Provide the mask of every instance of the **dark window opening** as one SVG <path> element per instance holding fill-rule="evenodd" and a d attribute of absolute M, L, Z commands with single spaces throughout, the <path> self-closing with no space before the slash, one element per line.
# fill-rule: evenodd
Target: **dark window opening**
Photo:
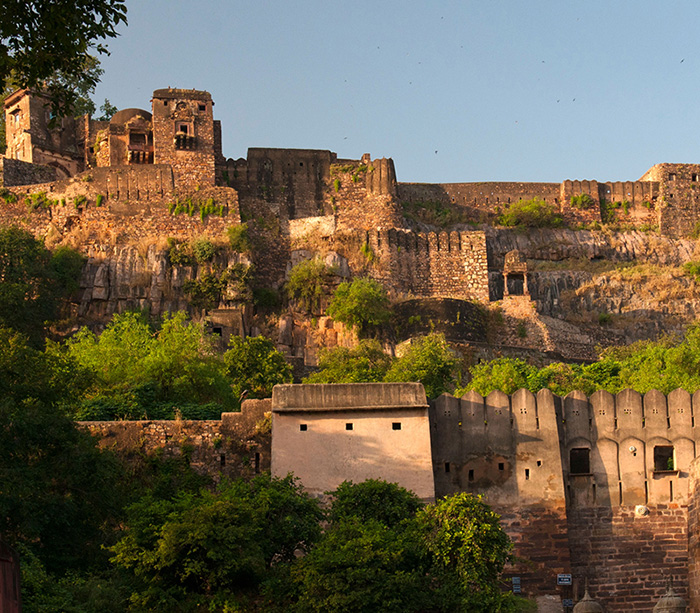
<path fill-rule="evenodd" d="M 218 335 L 220 338 L 223 334 L 223 328 L 220 326 L 215 326 L 213 327 L 212 328 L 212 334 L 214 335 Z"/>
<path fill-rule="evenodd" d="M 450 471 L 450 463 L 446 461 L 444 465 L 445 473 L 449 473 Z"/>
<path fill-rule="evenodd" d="M 669 181 L 673 181 L 676 180 L 676 173 L 669 173 L 668 178 Z"/>
<path fill-rule="evenodd" d="M 671 471 L 675 470 L 674 450 L 674 446 L 654 446 L 654 471 Z"/>
<path fill-rule="evenodd" d="M 307 431 L 308 429 L 308 425 L 306 424 L 300 424 L 299 428 L 301 432 L 302 431 Z"/>
<path fill-rule="evenodd" d="M 697 173 L 693 173 L 692 176 L 692 180 L 693 182 L 697 182 L 699 177 L 699 174 Z"/>
<path fill-rule="evenodd" d="M 530 471 L 529 469 L 525 469 L 525 479 L 528 480 L 530 479 Z"/>
<path fill-rule="evenodd" d="M 303 162 L 300 162 L 299 165 L 301 167 L 303 167 L 304 163 L 303 165 Z"/>
<path fill-rule="evenodd" d="M 188 125 L 186 124 L 179 124 L 177 128 L 177 131 L 184 134 L 188 134 Z"/>
<path fill-rule="evenodd" d="M 353 423 L 346 423 L 345 425 L 345 429 L 349 431 L 353 430 Z"/>
<path fill-rule="evenodd" d="M 204 104 L 200 104 L 199 107 L 199 111 L 203 111 L 202 112 L 206 111 L 206 105 Z"/>
<path fill-rule="evenodd" d="M 256 451 L 254 461 L 255 472 L 256 474 L 260 472 L 260 453 Z"/>
<path fill-rule="evenodd" d="M 167 100 L 164 100 L 163 103 L 164 106 L 167 106 L 168 104 Z"/>
<path fill-rule="evenodd" d="M 474 470 L 472 469 L 471 468 L 468 472 L 468 480 L 470 481 L 474 481 Z"/>
<path fill-rule="evenodd" d="M 504 471 L 505 467 L 504 463 L 503 462 L 499 462 L 498 465 L 498 470 L 500 471 Z"/>
<path fill-rule="evenodd" d="M 542 462 L 541 460 L 537 460 L 536 465 L 537 463 L 537 467 L 541 467 L 542 466 Z"/>
<path fill-rule="evenodd" d="M 221 467 L 225 467 L 226 463 L 226 457 L 224 453 L 220 454 L 220 465 Z"/>
<path fill-rule="evenodd" d="M 586 448 L 574 448 L 570 450 L 570 474 L 590 474 L 590 449 Z"/>
<path fill-rule="evenodd" d="M 392 425 L 392 430 L 401 430 L 401 423 L 399 422 L 393 422 Z"/>

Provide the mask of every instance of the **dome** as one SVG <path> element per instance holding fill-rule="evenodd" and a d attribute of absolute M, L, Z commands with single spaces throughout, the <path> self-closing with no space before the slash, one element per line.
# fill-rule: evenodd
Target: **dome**
<path fill-rule="evenodd" d="M 111 119 L 109 124 L 126 124 L 131 119 L 139 115 L 148 121 L 152 121 L 152 117 L 151 113 L 145 110 L 136 108 L 130 108 L 121 110 L 115 113 Z"/>
<path fill-rule="evenodd" d="M 603 609 L 601 605 L 591 598 L 589 594 L 587 588 L 584 595 L 584 597 L 573 607 L 573 613 L 603 613 Z"/>
<path fill-rule="evenodd" d="M 677 595 L 670 584 L 667 591 L 660 599 L 652 611 L 655 613 L 684 613 L 687 609 L 687 605 L 683 598 Z"/>

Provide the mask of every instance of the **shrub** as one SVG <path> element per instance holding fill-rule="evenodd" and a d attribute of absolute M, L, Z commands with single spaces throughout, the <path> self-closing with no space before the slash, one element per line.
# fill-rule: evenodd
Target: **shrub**
<path fill-rule="evenodd" d="M 356 327 L 359 335 L 364 335 L 371 329 L 375 329 L 387 322 L 390 316 L 389 301 L 386 289 L 376 280 L 369 278 L 358 278 L 350 282 L 343 282 L 338 286 L 328 307 L 328 314 L 339 322 Z"/>
<path fill-rule="evenodd" d="M 436 333 L 432 333 L 411 344 L 405 354 L 394 363 L 387 373 L 384 381 L 391 382 L 420 382 L 424 385 L 427 397 L 434 398 L 445 392 L 454 390 L 460 378 L 458 359 L 447 344 L 444 335 Z"/>
<path fill-rule="evenodd" d="M 291 269 L 286 287 L 289 298 L 296 301 L 305 310 L 310 312 L 319 311 L 321 304 L 321 300 L 325 292 L 325 287 L 332 272 L 320 258 L 315 258 L 300 262 Z"/>
<path fill-rule="evenodd" d="M 334 189 L 336 193 L 339 192 L 341 185 L 340 179 L 336 178 L 334 181 Z"/>
<path fill-rule="evenodd" d="M 498 217 L 497 222 L 499 225 L 511 227 L 519 226 L 532 227 L 558 227 L 562 225 L 562 217 L 554 209 L 552 205 L 540 199 L 535 198 L 531 200 L 522 200 L 509 204 L 503 213 Z"/>
<path fill-rule="evenodd" d="M 606 312 L 601 312 L 598 316 L 598 322 L 601 326 L 609 324 L 611 322 L 612 318 L 610 314 Z"/>
<path fill-rule="evenodd" d="M 96 197 L 96 207 L 100 207 L 102 205 L 103 199 L 104 198 L 102 194 L 98 194 Z"/>
<path fill-rule="evenodd" d="M 235 226 L 230 226 L 227 230 L 227 234 L 232 250 L 239 253 L 247 253 L 252 250 L 252 246 L 249 234 L 248 223 L 243 223 Z"/>
<path fill-rule="evenodd" d="M 292 382 L 292 368 L 286 361 L 283 355 L 277 350 L 269 339 L 260 336 L 244 338 L 232 337 L 229 344 L 229 348 L 224 355 L 224 362 L 226 366 L 226 373 L 231 380 L 233 393 L 239 398 L 245 393 L 250 398 L 263 398 L 271 396 L 273 385 Z"/>
<path fill-rule="evenodd" d="M 333 348 L 321 350 L 319 358 L 320 371 L 315 373 L 304 379 L 304 383 L 347 383 L 382 382 L 392 362 L 392 358 L 384 352 L 378 341 L 364 339 L 354 348 L 338 346 Z"/>
<path fill-rule="evenodd" d="M 191 242 L 192 252 L 197 263 L 207 262 L 212 260 L 216 254 L 217 250 L 216 246 L 207 238 L 202 237 Z"/>
<path fill-rule="evenodd" d="M 691 261 L 684 264 L 683 269 L 686 275 L 691 276 L 695 278 L 695 280 L 700 281 L 700 261 Z"/>
<path fill-rule="evenodd" d="M 368 264 L 370 264 L 374 261 L 376 257 L 374 252 L 370 244 L 365 241 L 361 246 L 360 250 L 362 255 L 363 255 Z"/>
<path fill-rule="evenodd" d="M 0 197 L 4 200 L 6 204 L 11 204 L 17 202 L 17 196 L 13 192 L 6 188 L 0 186 Z"/>
<path fill-rule="evenodd" d="M 595 200 L 591 196 L 587 194 L 579 194 L 571 197 L 571 206 L 578 209 L 582 209 L 586 210 L 595 204 Z"/>

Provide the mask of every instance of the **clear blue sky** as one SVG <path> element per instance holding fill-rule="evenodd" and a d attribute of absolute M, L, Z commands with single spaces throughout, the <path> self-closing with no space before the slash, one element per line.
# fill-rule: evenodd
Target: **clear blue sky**
<path fill-rule="evenodd" d="M 559 181 L 566 179 L 635 180 L 657 162 L 700 162 L 700 3 L 696 0 L 653 2 L 645 0 L 615 1 L 525 0 L 336 2 L 332 0 L 188 0 L 127 0 L 129 26 L 110 44 L 111 56 L 102 58 L 105 75 L 94 96 L 99 104 L 106 97 L 119 108 L 138 107 L 149 109 L 152 90 L 168 86 L 209 90 L 215 101 L 215 118 L 222 120 L 224 155 L 244 158 L 248 147 L 284 147 L 330 149 L 341 157 L 358 158 L 364 153 L 394 158 L 399 181 Z"/>

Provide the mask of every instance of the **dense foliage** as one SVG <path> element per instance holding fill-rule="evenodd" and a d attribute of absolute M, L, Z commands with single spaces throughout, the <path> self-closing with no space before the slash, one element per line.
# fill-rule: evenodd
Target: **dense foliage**
<path fill-rule="evenodd" d="M 303 381 L 309 383 L 341 383 L 364 382 L 421 382 L 424 386 L 428 397 L 434 398 L 445 392 L 452 392 L 460 383 L 459 360 L 446 342 L 444 335 L 437 333 L 432 333 L 416 340 L 408 346 L 400 358 L 395 359 L 384 353 L 377 340 L 362 340 L 354 349 L 339 347 L 322 351 L 319 360 L 320 371 L 309 376 Z"/>
<path fill-rule="evenodd" d="M 126 23 L 126 4 L 121 0 L 54 0 L 50 2 L 34 0 L 4 0 L 0 17 L 0 84 L 12 77 L 18 88 L 48 86 L 52 108 L 55 114 L 64 115 L 72 112 L 79 95 L 72 85 L 75 81 L 94 79 L 89 85 L 94 88 L 100 75 L 91 77 L 86 67 L 91 58 L 88 52 L 106 53 L 105 40 L 117 36 L 116 28 L 121 23 Z"/>
<path fill-rule="evenodd" d="M 347 383 L 370 382 L 382 382 L 392 362 L 392 358 L 386 354 L 377 340 L 361 340 L 355 348 L 338 347 L 321 350 L 319 358 L 319 372 L 314 373 L 305 379 L 305 383 Z"/>
<path fill-rule="evenodd" d="M 62 300 L 78 288 L 78 281 L 83 261 L 82 256 L 73 250 L 65 247 L 51 252 L 29 232 L 15 227 L 0 229 L 0 325 L 8 326 L 27 335 L 35 345 L 40 343 L 49 323 L 57 318 Z"/>
<path fill-rule="evenodd" d="M 356 328 L 361 337 L 372 331 L 376 331 L 379 327 L 388 322 L 391 314 L 389 307 L 389 300 L 386 289 L 377 281 L 368 277 L 354 279 L 352 282 L 342 282 L 335 291 L 327 309 L 327 313 L 336 320 L 345 324 Z"/>
<path fill-rule="evenodd" d="M 562 225 L 563 221 L 562 216 L 556 212 L 553 205 L 539 199 L 535 198 L 531 200 L 520 200 L 510 203 L 506 207 L 497 219 L 497 224 L 503 226 L 508 226 L 513 227 L 517 226 L 528 227 L 558 227 Z"/>
<path fill-rule="evenodd" d="M 591 364 L 578 364 L 556 363 L 540 368 L 516 358 L 502 358 L 478 364 L 470 369 L 472 378 L 469 384 L 457 393 L 473 389 L 483 395 L 497 389 L 509 394 L 523 387 L 533 392 L 546 388 L 559 395 L 565 395 L 574 390 L 580 390 L 589 395 L 598 390 L 606 390 L 614 394 L 628 387 L 644 394 L 653 388 L 666 394 L 680 387 L 692 393 L 700 389 L 700 326 L 696 325 L 688 329 L 683 340 L 666 337 L 658 341 L 641 341 L 625 347 L 613 347 L 605 350 L 598 361 Z"/>
<path fill-rule="evenodd" d="M 288 297 L 296 303 L 303 310 L 314 313 L 319 311 L 322 299 L 326 292 L 326 287 L 330 280 L 333 271 L 319 258 L 300 261 L 291 269 L 286 287 Z"/>
<path fill-rule="evenodd" d="M 176 412 L 188 418 L 206 417 L 215 418 L 225 409 L 235 407 L 237 403 L 225 373 L 222 358 L 215 352 L 212 339 L 202 325 L 187 321 L 184 313 L 166 316 L 157 330 L 153 329 L 141 314 L 129 312 L 115 316 L 99 337 L 86 328 L 82 329 L 67 342 L 65 351 L 88 375 L 90 386 L 80 402 L 71 409 L 77 419 L 152 418 L 173 418 Z"/>
<path fill-rule="evenodd" d="M 231 337 L 229 349 L 224 355 L 226 373 L 232 383 L 233 394 L 237 397 L 262 398 L 271 396 L 273 385 L 292 382 L 292 369 L 290 365 L 269 339 L 262 337 Z"/>

